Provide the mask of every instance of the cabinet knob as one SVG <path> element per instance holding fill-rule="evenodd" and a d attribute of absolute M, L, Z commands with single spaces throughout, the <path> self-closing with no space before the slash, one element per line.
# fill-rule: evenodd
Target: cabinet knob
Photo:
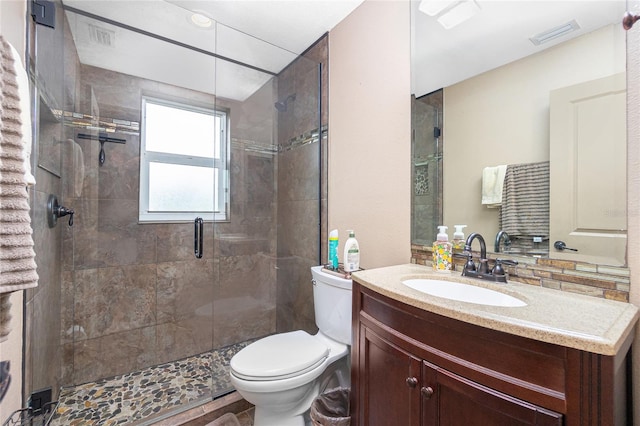
<path fill-rule="evenodd" d="M 418 379 L 415 377 L 410 377 L 406 379 L 406 383 L 410 388 L 414 388 L 416 387 L 418 383 Z"/>
<path fill-rule="evenodd" d="M 433 388 L 429 387 L 422 387 L 421 390 L 422 395 L 427 399 L 428 399 L 432 396 L 434 392 Z"/>

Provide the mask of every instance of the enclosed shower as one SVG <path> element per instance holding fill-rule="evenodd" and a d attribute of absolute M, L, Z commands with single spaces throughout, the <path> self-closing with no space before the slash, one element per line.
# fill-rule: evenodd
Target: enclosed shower
<path fill-rule="evenodd" d="M 189 26 L 194 13 L 173 3 L 140 1 L 114 2 L 57 1 L 55 28 L 30 23 L 29 72 L 33 82 L 36 186 L 30 190 L 40 286 L 26 296 L 25 401 L 35 393 L 50 390 L 50 400 L 59 402 L 52 424 L 148 423 L 230 392 L 226 366 L 231 356 L 248 342 L 273 333 L 301 329 L 315 333 L 310 268 L 320 262 L 326 223 L 326 115 L 322 100 L 326 93 L 326 36 L 300 55 L 281 49 L 212 20 L 185 33 L 174 29 L 175 39 L 155 33 L 149 22 L 165 19 L 164 25 Z M 47 200 L 54 194 L 61 206 L 74 211 L 72 227 L 62 218 L 51 228 L 47 222 Z M 128 13 L 113 14 L 118 7 L 128 7 Z M 265 48 L 267 57 L 278 59 L 277 65 L 264 60 Z M 132 14 L 146 17 L 137 22 Z"/>

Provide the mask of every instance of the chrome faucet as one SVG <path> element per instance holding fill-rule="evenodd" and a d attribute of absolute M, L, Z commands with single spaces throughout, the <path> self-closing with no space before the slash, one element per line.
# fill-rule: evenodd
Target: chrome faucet
<path fill-rule="evenodd" d="M 496 259 L 493 269 L 489 270 L 488 260 L 486 254 L 486 244 L 484 238 L 478 233 L 471 233 L 468 237 L 465 243 L 464 250 L 464 254 L 467 255 L 467 261 L 463 269 L 462 274 L 464 276 L 499 282 L 507 282 L 506 274 L 502 264 L 517 265 L 517 261 Z M 473 262 L 471 245 L 474 239 L 478 239 L 480 243 L 480 257 L 478 266 Z"/>
<path fill-rule="evenodd" d="M 507 250 L 510 247 L 511 243 L 511 241 L 507 232 L 503 230 L 500 230 L 496 235 L 494 251 L 497 253 L 500 252 L 500 244 L 503 239 L 504 241 L 504 246 Z"/>

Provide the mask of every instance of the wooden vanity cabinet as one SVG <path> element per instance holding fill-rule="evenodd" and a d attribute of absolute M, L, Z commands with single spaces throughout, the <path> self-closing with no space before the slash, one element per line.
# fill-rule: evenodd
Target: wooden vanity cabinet
<path fill-rule="evenodd" d="M 364 426 L 445 425 L 457 426 L 520 425 L 625 425 L 630 417 L 628 410 L 629 392 L 627 355 L 631 342 L 625 345 L 619 356 L 603 356 L 495 331 L 425 311 L 379 294 L 353 281 L 353 323 L 351 424 Z"/>

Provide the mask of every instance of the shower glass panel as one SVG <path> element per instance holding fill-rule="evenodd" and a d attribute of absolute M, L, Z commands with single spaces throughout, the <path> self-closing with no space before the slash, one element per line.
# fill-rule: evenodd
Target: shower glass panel
<path fill-rule="evenodd" d="M 428 245 L 435 241 L 437 232 L 437 226 L 442 224 L 442 171 L 443 137 L 442 126 L 443 112 L 443 101 L 442 90 L 417 98 L 412 98 L 412 194 L 412 244 Z"/>
<path fill-rule="evenodd" d="M 228 392 L 231 388 L 227 366 L 231 357 L 239 350 L 256 339 L 278 332 L 300 329 L 314 330 L 310 267 L 319 262 L 320 221 L 320 67 L 318 62 L 307 57 L 297 57 L 289 52 L 273 52 L 273 45 L 260 49 L 260 41 L 253 39 L 257 50 L 254 58 L 242 58 L 256 65 L 267 66 L 265 55 L 278 55 L 271 68 L 285 68 L 275 76 L 220 59 L 216 63 L 216 107 L 227 112 L 229 117 L 230 166 L 229 171 L 229 220 L 214 222 L 214 240 L 213 345 L 222 361 L 213 363 L 213 394 Z M 227 43 L 242 35 L 218 23 L 217 53 L 230 52 Z"/>
<path fill-rule="evenodd" d="M 52 424 L 64 425 L 80 419 L 146 424 L 233 391 L 228 378 L 228 363 L 233 354 L 252 341 L 272 333 L 300 329 L 315 332 L 310 267 L 319 263 L 323 228 L 326 223 L 326 185 L 320 185 L 326 157 L 326 113 L 321 113 L 321 62 L 326 56 L 326 38 L 299 56 L 215 22 L 205 29 L 191 28 L 176 43 L 153 36 L 152 19 L 137 18 L 135 13 L 169 19 L 165 27 L 189 25 L 190 12 L 169 2 L 128 1 L 128 14 L 113 16 L 113 1 L 67 1 L 59 7 L 55 30 L 31 29 L 36 46 L 43 36 L 55 41 L 58 54 L 34 52 L 31 74 L 39 87 L 56 87 L 55 104 L 43 96 L 35 97 L 48 108 L 40 113 L 43 130 L 37 136 L 37 147 L 57 149 L 59 160 L 41 151 L 48 162 L 39 164 L 34 213 L 52 191 L 64 205 L 76 211 L 72 228 L 62 219 L 53 230 L 35 230 L 37 257 L 55 256 L 38 266 L 54 279 L 43 283 L 29 300 L 27 314 L 27 395 L 49 385 L 60 405 Z M 212 132 L 215 146 L 188 152 L 189 133 L 200 124 L 180 119 L 190 111 L 214 118 L 198 134 Z M 172 139 L 167 143 L 154 137 L 154 120 L 146 113 L 145 102 L 170 108 L 169 129 L 161 132 Z M 195 218 L 203 217 L 202 258 L 194 255 Z M 59 310 L 41 308 L 48 300 L 59 300 Z M 55 81 L 37 73 L 56 68 Z M 185 178 L 183 171 L 196 172 Z"/>
<path fill-rule="evenodd" d="M 212 168 L 200 170 L 209 181 L 199 186 L 193 180 L 181 178 L 185 157 L 195 157 L 194 152 L 167 149 L 154 133 L 158 123 L 144 113 L 145 102 L 152 99 L 172 108 L 172 114 L 161 123 L 171 125 L 170 144 L 184 148 L 195 124 L 187 120 L 190 111 L 215 111 L 215 95 L 212 82 L 215 71 L 215 58 L 118 24 L 132 25 L 124 17 L 111 15 L 112 2 L 65 2 L 64 16 L 68 42 L 65 73 L 76 77 L 68 89 L 72 97 L 65 123 L 67 129 L 66 156 L 76 160 L 65 169 L 62 177 L 64 202 L 76 210 L 74 226 L 62 229 L 64 242 L 62 292 L 64 296 L 62 333 L 63 355 L 60 402 L 66 411 L 54 419 L 54 424 L 67 424 L 77 416 L 91 415 L 103 422 L 124 420 L 130 423 L 156 418 L 177 407 L 185 408 L 211 397 L 210 361 L 212 348 L 212 315 L 199 311 L 195 302 L 212 303 L 213 272 L 211 259 L 195 259 L 193 219 L 206 209 L 193 197 L 181 204 L 194 210 L 189 217 L 149 217 L 142 213 L 174 213 L 175 204 L 166 204 L 152 197 L 146 205 L 141 204 L 141 196 L 157 195 L 156 186 L 182 184 L 182 194 L 196 194 L 199 187 L 211 187 Z M 130 10 L 152 15 L 166 13 L 175 20 L 187 12 L 166 2 L 126 2 Z M 139 176 L 146 157 L 153 158 L 146 181 Z M 89 413 L 74 401 L 88 401 Z M 206 150 L 200 156 L 212 158 Z M 174 188 L 169 195 L 181 192 Z M 213 32 L 202 36 L 212 38 Z"/>

